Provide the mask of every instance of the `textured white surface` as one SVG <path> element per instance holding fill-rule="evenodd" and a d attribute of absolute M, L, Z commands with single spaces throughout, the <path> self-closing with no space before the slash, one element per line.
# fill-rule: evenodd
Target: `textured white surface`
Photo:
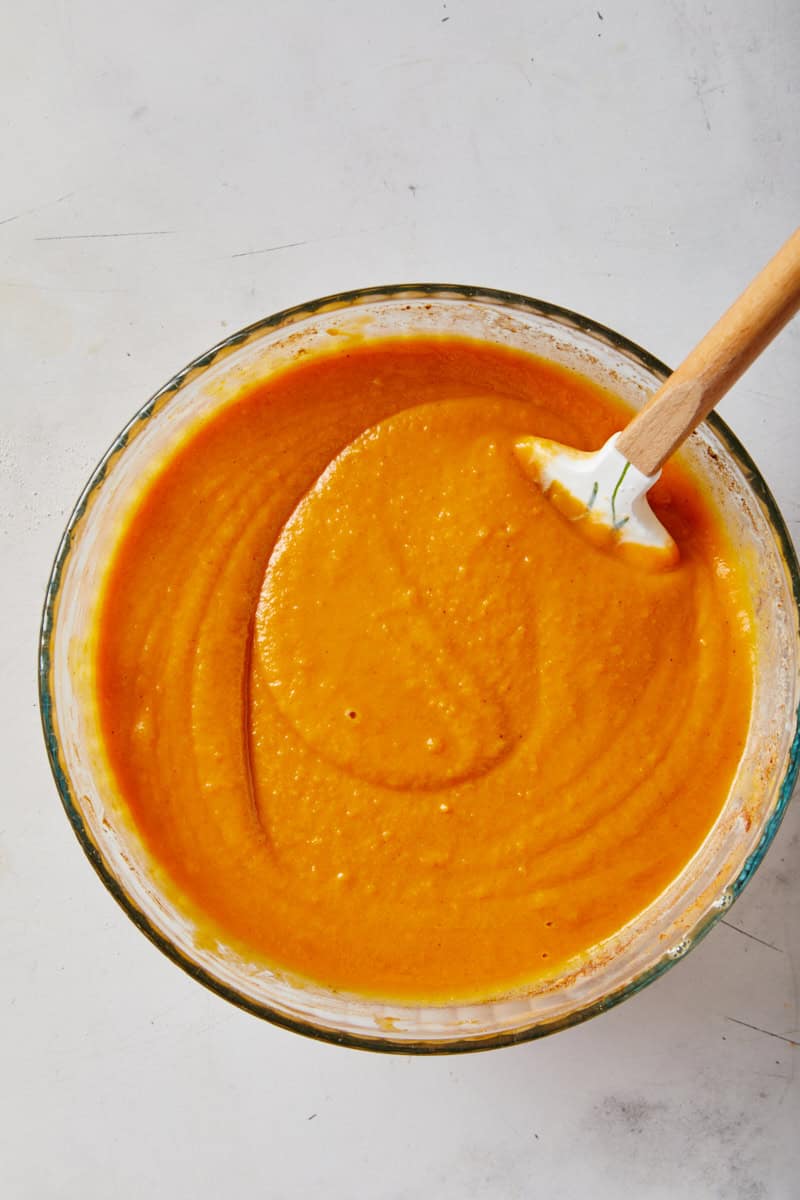
<path fill-rule="evenodd" d="M 729 917 L 707 940 L 662 981 L 608 1015 L 538 1044 L 462 1059 L 382 1058 L 315 1044 L 248 1018 L 190 981 L 142 938 L 95 879 L 62 814 L 40 744 L 35 685 L 35 632 L 49 564 L 65 519 L 94 462 L 129 416 L 176 368 L 230 331 L 275 309 L 344 287 L 420 278 L 503 286 L 566 304 L 618 329 L 674 363 L 798 222 L 800 10 L 795 0 L 545 3 L 540 0 L 407 0 L 391 6 L 366 0 L 210 0 L 109 5 L 95 0 L 7 3 L 0 46 L 0 333 L 3 369 L 0 434 L 0 794 L 0 1194 L 10 1200 L 205 1197 L 558 1200 L 607 1198 L 793 1200 L 800 1194 L 799 972 L 800 968 L 800 809 L 795 805 L 759 873 Z M 800 516 L 800 325 L 794 324 L 727 399 L 721 409 L 761 466 L 797 536 Z"/>

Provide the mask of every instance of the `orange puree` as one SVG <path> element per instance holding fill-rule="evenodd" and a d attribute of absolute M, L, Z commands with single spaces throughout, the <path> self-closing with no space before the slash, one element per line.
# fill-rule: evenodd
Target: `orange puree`
<path fill-rule="evenodd" d="M 104 735 L 123 804 L 182 901 L 209 933 L 279 968 L 330 986 L 388 998 L 439 999 L 499 994 L 555 971 L 631 920 L 669 884 L 699 847 L 722 807 L 742 750 L 749 717 L 752 661 L 739 568 L 716 518 L 689 473 L 672 464 L 653 494 L 654 507 L 680 545 L 681 562 L 673 571 L 648 574 L 589 544 L 528 481 L 514 456 L 514 439 L 530 433 L 594 449 L 626 421 L 621 403 L 580 376 L 522 354 L 456 339 L 378 341 L 297 364 L 235 398 L 167 459 L 142 497 L 110 565 L 99 626 L 99 691 Z"/>

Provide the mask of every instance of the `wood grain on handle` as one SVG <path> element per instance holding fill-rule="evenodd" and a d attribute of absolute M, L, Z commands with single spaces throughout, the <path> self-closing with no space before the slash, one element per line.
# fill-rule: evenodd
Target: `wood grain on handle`
<path fill-rule="evenodd" d="M 653 475 L 710 411 L 800 307 L 800 232 L 799 228 L 623 431 L 617 441 L 617 449 L 645 475 Z"/>

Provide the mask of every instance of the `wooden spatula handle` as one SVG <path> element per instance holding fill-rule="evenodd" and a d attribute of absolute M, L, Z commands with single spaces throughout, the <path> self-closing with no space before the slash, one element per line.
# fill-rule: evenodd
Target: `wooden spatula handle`
<path fill-rule="evenodd" d="M 711 410 L 800 307 L 800 232 L 799 228 L 622 432 L 617 440 L 617 449 L 645 475 L 655 474 L 667 459 Z"/>

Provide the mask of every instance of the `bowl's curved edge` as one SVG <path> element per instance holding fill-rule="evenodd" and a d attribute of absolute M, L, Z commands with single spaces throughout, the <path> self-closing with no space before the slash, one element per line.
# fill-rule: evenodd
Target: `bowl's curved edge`
<path fill-rule="evenodd" d="M 556 319 L 602 339 L 634 359 L 662 380 L 668 378 L 671 369 L 636 343 L 599 322 L 561 306 L 513 292 L 475 286 L 424 282 L 370 287 L 337 293 L 278 311 L 231 334 L 192 361 L 152 395 L 118 435 L 98 463 L 73 508 L 56 551 L 45 594 L 38 641 L 38 671 L 40 716 L 49 763 L 66 815 L 85 854 L 101 881 L 134 924 L 161 952 L 197 982 L 239 1008 L 277 1026 L 314 1039 L 351 1048 L 407 1055 L 424 1055 L 478 1052 L 532 1041 L 586 1021 L 610 1009 L 654 982 L 701 941 L 726 911 L 726 907 L 706 913 L 686 936 L 682 953 L 664 957 L 624 987 L 564 1017 L 506 1033 L 432 1041 L 402 1041 L 383 1034 L 374 1038 L 337 1031 L 293 1018 L 241 996 L 182 954 L 141 912 L 106 865 L 83 820 L 61 762 L 50 679 L 53 621 L 62 576 L 76 527 L 86 511 L 91 495 L 103 480 L 113 459 L 124 449 L 135 426 L 149 418 L 160 402 L 180 389 L 191 375 L 211 365 L 220 355 L 241 346 L 263 332 L 285 326 L 315 314 L 378 299 L 457 298 L 480 302 L 494 302 Z M 791 580 L 797 615 L 800 611 L 800 570 L 791 537 L 777 504 L 757 465 L 731 429 L 715 412 L 707 419 L 745 473 L 752 489 L 766 510 Z M 798 706 L 789 761 L 775 809 L 759 841 L 730 888 L 733 900 L 739 895 L 763 859 L 783 819 L 800 770 L 800 710 Z"/>

